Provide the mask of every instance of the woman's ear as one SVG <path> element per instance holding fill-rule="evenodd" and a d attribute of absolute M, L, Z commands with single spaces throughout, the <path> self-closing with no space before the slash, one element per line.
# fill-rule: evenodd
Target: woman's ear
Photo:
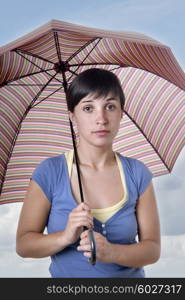
<path fill-rule="evenodd" d="M 77 124 L 75 122 L 75 118 L 74 113 L 73 113 L 69 111 L 69 117 L 72 123 L 75 124 Z"/>

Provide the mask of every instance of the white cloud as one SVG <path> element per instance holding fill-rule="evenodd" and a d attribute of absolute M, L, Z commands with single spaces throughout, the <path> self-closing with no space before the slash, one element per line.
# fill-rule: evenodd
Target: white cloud
<path fill-rule="evenodd" d="M 0 262 L 0 277 L 2 278 L 8 277 L 15 278 L 20 277 L 24 278 L 33 277 L 33 278 L 40 277 L 50 277 L 49 271 L 48 271 L 50 260 L 50 258 L 34 259 L 27 259 L 29 258 L 24 259 L 18 256 L 15 252 L 16 251 L 0 251 L 2 256 L 1 255 Z"/>
<path fill-rule="evenodd" d="M 0 205 L 0 220 L 1 218 L 0 227 L 0 277 L 50 277 L 48 270 L 49 265 L 50 261 L 50 258 L 34 259 L 27 258 L 25 259 L 18 256 L 15 249 L 16 245 L 16 233 L 18 221 L 22 205 L 22 203 L 14 203 L 10 204 Z"/>
<path fill-rule="evenodd" d="M 156 264 L 149 265 L 145 267 L 146 277 L 167 277 L 171 278 L 178 277 L 185 277 L 185 233 L 184 235 L 172 236 L 162 236 L 161 243 L 161 256 L 158 262 L 154 263 Z"/>
<path fill-rule="evenodd" d="M 170 236 L 163 236 L 162 239 L 162 247 L 161 258 L 166 258 L 183 257 L 184 257 L 185 260 L 185 233 L 184 235 Z"/>
<path fill-rule="evenodd" d="M 177 235 L 185 233 L 184 220 L 185 203 L 184 199 L 185 191 L 185 148 L 181 152 L 177 160 L 173 169 L 172 170 L 171 174 L 166 175 L 154 178 L 153 183 L 154 181 L 154 186 L 156 194 L 156 198 L 158 206 L 160 218 L 161 227 L 161 231 L 162 235 Z"/>
<path fill-rule="evenodd" d="M 174 256 L 176 257 L 165 258 L 161 258 L 157 263 L 150 265 L 146 266 L 145 269 L 146 277 L 149 278 L 181 278 L 179 277 L 185 278 L 185 257 L 177 256 L 179 257 Z"/>

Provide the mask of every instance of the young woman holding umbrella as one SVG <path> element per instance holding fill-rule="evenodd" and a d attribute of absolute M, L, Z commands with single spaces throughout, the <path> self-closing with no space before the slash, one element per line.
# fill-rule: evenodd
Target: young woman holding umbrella
<path fill-rule="evenodd" d="M 45 160 L 35 169 L 23 205 L 17 232 L 17 253 L 24 257 L 38 258 L 51 256 L 52 262 L 50 266 L 51 277 L 145 277 L 143 266 L 157 262 L 160 255 L 160 226 L 156 202 L 152 182 L 152 175 L 148 168 L 140 161 L 132 158 L 125 157 L 112 149 L 113 140 L 119 129 L 120 123 L 124 110 L 124 95 L 119 80 L 112 72 L 101 69 L 90 69 L 83 72 L 74 79 L 68 90 L 67 99 L 70 119 L 77 126 L 79 137 L 77 148 L 82 182 L 85 199 L 84 203 L 81 202 L 77 178 L 77 171 L 73 150 Z M 96 265 L 89 264 L 88 259 L 91 255 L 91 247 L 88 232 L 93 229 L 96 246 Z M 43 234 L 45 226 L 47 226 L 48 234 Z M 84 232 L 83 227 L 88 227 Z"/>

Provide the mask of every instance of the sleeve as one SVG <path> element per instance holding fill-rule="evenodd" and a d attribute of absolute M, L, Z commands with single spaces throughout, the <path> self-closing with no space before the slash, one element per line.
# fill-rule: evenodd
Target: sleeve
<path fill-rule="evenodd" d="M 43 160 L 34 170 L 30 179 L 31 180 L 33 179 L 39 185 L 50 202 L 52 201 L 53 187 L 53 181 L 52 183 L 54 176 L 52 175 L 54 175 L 52 171 L 53 168 L 52 167 L 51 159 L 50 158 L 46 158 L 48 159 Z"/>
<path fill-rule="evenodd" d="M 151 181 L 153 177 L 153 175 L 152 173 L 146 165 L 142 162 L 138 160 L 136 160 L 136 179 L 137 183 L 138 191 L 139 196 L 142 195 Z"/>

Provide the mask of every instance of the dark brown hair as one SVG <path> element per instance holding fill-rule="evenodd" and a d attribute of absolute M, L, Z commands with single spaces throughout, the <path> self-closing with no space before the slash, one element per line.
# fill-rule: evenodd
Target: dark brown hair
<path fill-rule="evenodd" d="M 81 99 L 87 96 L 88 94 L 93 93 L 97 95 L 97 97 L 102 96 L 106 96 L 111 92 L 114 96 L 118 96 L 120 99 L 121 109 L 124 110 L 125 98 L 120 82 L 118 78 L 115 74 L 110 71 L 102 69 L 94 68 L 86 70 L 85 71 L 81 73 L 73 80 L 68 89 L 66 97 L 67 99 L 68 110 L 72 112 L 73 114 L 75 106 L 79 103 Z"/>

